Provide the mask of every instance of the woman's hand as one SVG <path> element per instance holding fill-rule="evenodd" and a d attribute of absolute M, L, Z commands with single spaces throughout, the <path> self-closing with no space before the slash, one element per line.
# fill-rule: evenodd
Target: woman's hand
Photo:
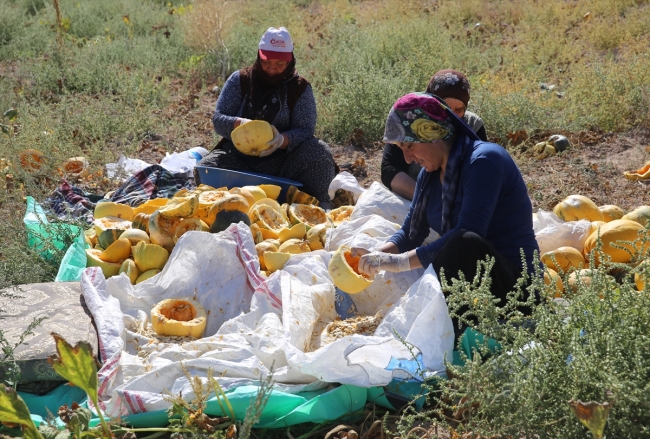
<path fill-rule="evenodd" d="M 411 270 L 411 266 L 408 253 L 393 254 L 377 251 L 375 252 L 370 252 L 362 255 L 358 264 L 359 271 L 373 277 L 380 271 L 383 270 L 397 273 Z"/>
<path fill-rule="evenodd" d="M 237 119 L 236 119 L 234 124 L 234 128 L 236 128 L 249 122 L 251 122 L 251 120 L 246 118 L 239 118 Z"/>
<path fill-rule="evenodd" d="M 278 149 L 282 147 L 285 141 L 285 137 L 280 133 L 275 126 L 271 125 L 272 130 L 274 134 L 273 139 L 266 144 L 269 148 L 261 152 L 259 156 L 264 157 L 270 155 Z"/>

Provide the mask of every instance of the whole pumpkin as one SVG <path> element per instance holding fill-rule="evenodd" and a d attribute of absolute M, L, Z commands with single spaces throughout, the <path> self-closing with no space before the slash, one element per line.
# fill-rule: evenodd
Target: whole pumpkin
<path fill-rule="evenodd" d="M 639 233 L 645 230 L 643 226 L 635 221 L 621 219 L 609 222 L 603 225 L 586 239 L 583 252 L 586 260 L 589 260 L 589 254 L 596 248 L 599 235 L 603 244 L 602 251 L 610 257 L 613 262 L 627 263 L 631 261 L 632 255 L 635 255 L 640 249 L 638 244 L 634 247 L 630 244 L 624 244 L 619 241 L 636 241 L 639 237 Z M 621 246 L 630 251 L 630 253 L 622 248 L 613 247 L 611 243 L 616 243 Z M 595 261 L 597 265 L 601 264 L 596 254 Z"/>
<path fill-rule="evenodd" d="M 553 213 L 565 221 L 577 221 L 583 219 L 590 221 L 603 221 L 603 215 L 596 204 L 588 198 L 581 195 L 570 195 L 554 206 Z"/>

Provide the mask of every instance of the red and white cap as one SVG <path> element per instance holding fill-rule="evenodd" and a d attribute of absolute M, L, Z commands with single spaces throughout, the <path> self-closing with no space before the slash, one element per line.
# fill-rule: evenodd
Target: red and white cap
<path fill-rule="evenodd" d="M 276 59 L 286 61 L 292 61 L 293 43 L 290 35 L 285 27 L 281 27 L 278 29 L 271 27 L 262 35 L 259 45 L 259 52 L 260 58 L 264 60 L 271 59 Z"/>

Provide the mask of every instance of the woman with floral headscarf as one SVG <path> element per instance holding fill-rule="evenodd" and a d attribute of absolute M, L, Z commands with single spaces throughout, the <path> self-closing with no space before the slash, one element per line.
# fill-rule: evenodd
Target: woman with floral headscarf
<path fill-rule="evenodd" d="M 483 121 L 479 116 L 467 109 L 470 98 L 470 84 L 468 78 L 461 72 L 449 69 L 445 69 L 437 72 L 432 76 L 425 92 L 441 97 L 454 113 L 465 121 L 481 140 L 488 141 Z M 381 166 L 381 180 L 384 185 L 400 196 L 412 200 L 414 195 L 415 183 L 421 167 L 416 163 L 407 161 L 399 147 L 388 142 L 384 148 Z"/>
<path fill-rule="evenodd" d="M 359 270 L 373 277 L 380 270 L 400 272 L 432 265 L 438 274 L 442 268 L 448 277 L 453 278 L 461 271 L 467 279 L 473 279 L 477 269 L 477 263 L 489 256 L 496 260 L 490 274 L 492 281 L 491 292 L 503 303 L 523 271 L 534 274 L 533 256 L 538 247 L 532 225 L 532 207 L 523 178 L 515 163 L 504 148 L 496 144 L 483 141 L 437 97 L 426 93 L 410 93 L 397 100 L 390 111 L 386 123 L 384 141 L 397 145 L 408 160 L 417 163 L 423 168 L 418 177 L 412 205 L 401 229 L 377 250 L 371 252 L 360 248 L 353 249 L 353 255 L 361 255 Z M 434 229 L 442 237 L 430 243 L 422 245 L 429 232 Z M 525 266 L 522 267 L 521 250 L 525 254 Z"/>

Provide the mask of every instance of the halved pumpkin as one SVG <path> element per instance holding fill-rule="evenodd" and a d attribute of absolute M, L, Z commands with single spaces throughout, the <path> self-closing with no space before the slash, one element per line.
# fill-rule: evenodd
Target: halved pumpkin
<path fill-rule="evenodd" d="M 267 268 L 264 257 L 264 252 L 278 252 L 278 247 L 274 244 L 267 241 L 263 241 L 255 246 L 260 265 L 261 270 L 267 270 Z"/>
<path fill-rule="evenodd" d="M 328 219 L 323 209 L 314 205 L 294 204 L 296 203 L 290 205 L 289 210 L 289 218 L 291 223 L 294 224 L 303 223 L 309 228 L 310 228 L 319 224 L 327 223 Z"/>
<path fill-rule="evenodd" d="M 125 238 L 129 240 L 132 246 L 136 245 L 138 242 L 143 241 L 148 244 L 150 241 L 149 235 L 144 231 L 140 229 L 136 228 L 132 228 L 124 231 L 120 236 L 120 238 Z"/>
<path fill-rule="evenodd" d="M 197 339 L 203 336 L 207 323 L 207 315 L 204 309 L 198 301 L 190 298 L 173 298 L 164 300 L 155 305 L 151 312 L 151 319 L 153 328 L 156 334 L 166 336 L 190 336 Z"/>
<path fill-rule="evenodd" d="M 281 243 L 291 239 L 297 239 L 302 240 L 305 236 L 307 232 L 307 226 L 303 223 L 299 223 L 288 229 L 282 229 L 279 233 L 278 237 Z"/>
<path fill-rule="evenodd" d="M 115 241 L 103 251 L 99 257 L 102 260 L 106 262 L 121 263 L 131 255 L 131 243 L 128 239 L 124 238 L 120 238 Z"/>
<path fill-rule="evenodd" d="M 178 225 L 174 231 L 173 240 L 176 245 L 181 236 L 185 233 L 189 231 L 201 231 L 205 232 L 209 231 L 209 226 L 202 220 L 198 218 L 184 218 Z"/>
<path fill-rule="evenodd" d="M 329 220 L 331 220 L 335 227 L 337 227 L 345 221 L 349 220 L 355 206 L 340 206 L 340 207 L 332 210 L 326 213 Z"/>
<path fill-rule="evenodd" d="M 133 209 L 131 206 L 124 204 L 112 202 L 101 202 L 96 204 L 93 214 L 95 219 L 107 217 L 112 217 L 119 218 L 130 221 L 133 219 L 134 213 Z"/>
<path fill-rule="evenodd" d="M 273 200 L 267 198 L 256 203 L 251 207 L 248 213 L 252 224 L 257 224 L 264 236 L 264 230 L 272 231 L 275 236 L 271 236 L 276 239 L 279 233 L 282 229 L 289 228 L 289 223 L 285 217 L 278 203 Z"/>
<path fill-rule="evenodd" d="M 168 218 L 184 218 L 191 217 L 198 213 L 199 203 L 199 198 L 195 195 L 189 195 L 191 196 L 179 197 L 175 197 L 169 200 L 166 205 L 159 208 L 158 210 L 163 217 Z"/>
<path fill-rule="evenodd" d="M 331 224 L 327 223 L 322 223 L 324 224 L 319 224 L 309 229 L 306 235 L 306 239 L 312 251 L 326 248 L 325 247 L 327 229 L 331 228 Z"/>
<path fill-rule="evenodd" d="M 269 184 L 260 184 L 259 186 L 265 193 L 267 198 L 270 198 L 275 200 L 279 197 L 282 188 L 280 186 Z"/>
<path fill-rule="evenodd" d="M 226 196 L 216 201 L 210 208 L 204 221 L 210 226 L 212 226 L 216 219 L 218 214 L 223 211 L 238 211 L 246 215 L 249 209 L 249 205 L 245 198 L 241 195 L 226 193 Z"/>
<path fill-rule="evenodd" d="M 182 218 L 166 218 L 161 215 L 160 211 L 156 211 L 149 217 L 149 233 L 151 242 L 165 247 L 172 248 L 174 245 L 173 236 L 176 228 L 179 224 Z"/>
<path fill-rule="evenodd" d="M 154 198 L 156 199 L 151 199 L 133 209 L 134 213 L 134 217 L 140 213 L 151 214 L 157 210 L 161 207 L 166 205 L 169 199 L 166 198 Z"/>
<path fill-rule="evenodd" d="M 97 219 L 95 219 L 93 223 L 97 236 L 101 235 L 102 232 L 109 229 L 116 229 L 125 230 L 131 228 L 132 220 L 126 220 L 121 218 L 108 216 Z"/>
<path fill-rule="evenodd" d="M 358 267 L 360 256 L 352 257 L 349 246 L 341 246 L 333 255 L 328 265 L 328 270 L 331 278 L 335 286 L 341 290 L 349 294 L 357 294 L 370 286 L 374 282 L 364 275 L 358 272 Z"/>
<path fill-rule="evenodd" d="M 115 263 L 103 261 L 100 257 L 102 251 L 98 249 L 87 249 L 85 250 L 87 258 L 86 267 L 100 267 L 106 279 L 110 277 L 118 274 L 122 263 Z"/>

